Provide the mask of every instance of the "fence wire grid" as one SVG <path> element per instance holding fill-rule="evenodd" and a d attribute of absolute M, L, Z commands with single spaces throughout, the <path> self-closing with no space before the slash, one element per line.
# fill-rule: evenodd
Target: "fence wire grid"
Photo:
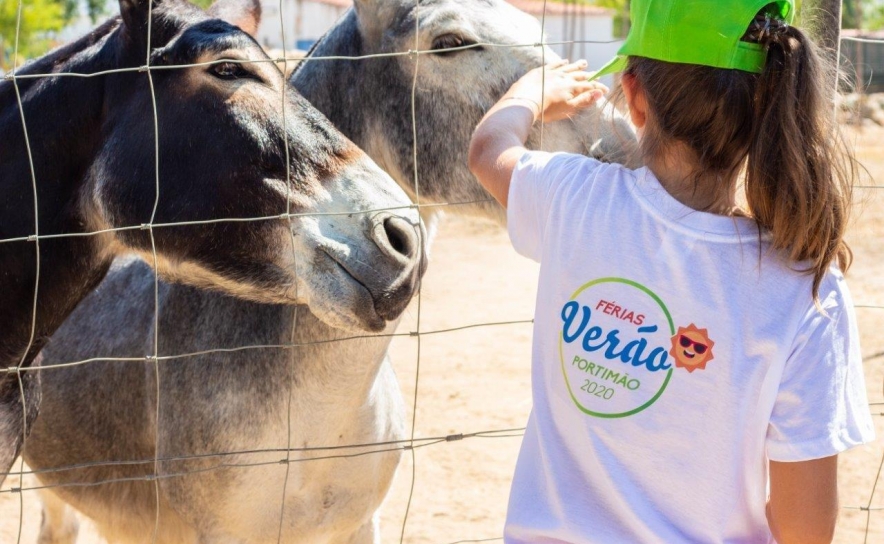
<path fill-rule="evenodd" d="M 414 0 L 414 47 L 405 51 L 354 56 L 310 56 L 310 62 L 337 60 L 359 61 L 385 57 L 413 57 L 414 61 L 409 110 L 412 138 L 414 201 L 412 205 L 341 212 L 291 213 L 291 183 L 287 184 L 286 209 L 278 215 L 244 218 L 220 218 L 208 220 L 159 223 L 154 221 L 160 200 L 159 137 L 157 105 L 152 73 L 158 70 L 173 70 L 224 63 L 277 63 L 283 65 L 283 74 L 288 74 L 288 65 L 305 59 L 288 55 L 285 22 L 285 2 L 279 0 L 279 31 L 283 47 L 283 57 L 251 60 L 225 59 L 191 64 L 152 66 L 150 62 L 153 3 L 149 3 L 147 23 L 147 54 L 143 66 L 99 71 L 92 73 L 59 72 L 42 74 L 18 74 L 19 45 L 24 0 L 18 0 L 12 70 L 3 77 L 14 86 L 29 163 L 35 213 L 33 235 L 0 239 L 0 243 L 34 243 L 36 250 L 36 273 L 31 320 L 31 333 L 25 353 L 18 365 L 0 370 L 0 375 L 16 375 L 23 408 L 26 402 L 21 373 L 78 366 L 103 361 L 152 363 L 154 372 L 157 423 L 162 390 L 158 363 L 217 353 L 272 349 L 283 349 L 289 351 L 287 447 L 231 451 L 169 457 L 159 455 L 159 424 L 155 430 L 153 457 L 135 460 L 105 461 L 34 470 L 25 469 L 24 460 L 20 458 L 18 470 L 12 470 L 3 476 L 18 475 L 20 486 L 0 490 L 0 494 L 16 494 L 19 498 L 19 522 L 16 542 L 21 544 L 25 510 L 24 501 L 25 492 L 55 488 L 92 486 L 129 481 L 153 481 L 156 504 L 152 542 L 156 543 L 161 524 L 159 480 L 224 469 L 284 464 L 286 469 L 280 506 L 278 542 L 282 542 L 286 492 L 290 467 L 295 463 L 333 459 L 344 459 L 391 452 L 411 453 L 411 471 L 408 498 L 402 517 L 399 542 L 407 542 L 407 529 L 417 477 L 416 450 L 468 440 L 522 437 L 524 427 L 492 429 L 421 437 L 415 434 L 420 393 L 421 337 L 479 328 L 531 325 L 532 319 L 475 323 L 435 330 L 421 330 L 422 298 L 419 286 L 415 294 L 416 330 L 386 334 L 356 335 L 313 342 L 296 342 L 299 306 L 295 307 L 289 343 L 237 346 L 166 355 L 159 355 L 159 272 L 154 230 L 172 227 L 238 222 L 288 221 L 307 216 L 369 214 L 382 211 L 455 207 L 488 202 L 492 199 L 451 202 L 421 202 L 421 188 L 419 176 L 418 123 L 415 106 L 420 58 L 436 51 L 420 49 L 420 0 Z M 149 223 L 77 233 L 39 233 L 37 181 L 28 129 L 18 81 L 41 78 L 91 78 L 122 72 L 144 72 L 151 92 L 155 180 L 155 196 Z M 39 294 L 41 240 L 92 236 L 133 230 L 147 230 L 151 241 L 154 299 L 152 352 L 144 357 L 97 357 L 37 367 L 23 365 L 36 333 L 37 305 Z M 416 339 L 414 391 L 411 401 L 412 415 L 407 439 L 333 446 L 293 447 L 291 409 L 294 374 L 299 348 L 312 345 L 380 337 Z M 454 51 L 486 47 L 503 48 L 540 48 L 545 65 L 546 46 L 567 45 L 569 56 L 575 46 L 610 44 L 621 40 L 586 40 L 585 29 L 576 27 L 578 7 L 576 0 L 567 3 L 563 19 L 564 36 L 574 38 L 560 41 L 546 41 L 543 32 L 534 41 L 518 44 L 482 42 L 448 49 Z M 24 486 L 24 476 L 119 465 L 154 467 L 148 476 L 46 485 Z M 882 453 L 867 503 L 845 506 L 841 509 L 865 512 L 865 542 L 869 542 L 869 526 L 872 514 L 881 512 L 884 508 L 873 506 L 884 467 L 884 457 Z M 214 459 L 216 464 L 196 470 L 160 473 L 159 462 Z M 239 455 L 264 453 L 282 456 L 269 461 L 250 463 L 226 462 L 227 458 Z M 448 542 L 454 544 L 502 541 L 502 536 L 464 535 L 469 538 Z M 884 401 L 873 400 L 870 407 L 874 416 L 884 416 Z M 841 37 L 843 41 L 881 44 L 884 40 L 856 37 Z M 884 304 L 865 303 L 854 306 L 862 310 L 883 310 Z M 288 134 L 283 130 L 288 180 L 290 172 Z M 293 262 L 297 262 L 293 230 L 289 228 Z M 874 184 L 854 185 L 863 190 L 882 189 L 884 185 Z M 280 109 L 285 123 L 285 92 L 284 88 L 280 97 Z M 546 28 L 547 0 L 543 0 L 542 27 Z M 419 241 L 421 252 L 428 243 L 421 228 Z M 293 453 L 321 454 L 305 458 L 292 458 Z M 541 123 L 541 148 L 544 143 Z"/>

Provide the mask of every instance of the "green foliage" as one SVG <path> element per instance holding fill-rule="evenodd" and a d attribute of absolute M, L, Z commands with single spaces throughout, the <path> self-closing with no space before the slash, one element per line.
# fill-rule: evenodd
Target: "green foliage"
<path fill-rule="evenodd" d="M 19 40 L 17 61 L 19 65 L 29 58 L 38 57 L 57 44 L 53 39 L 54 33 L 59 31 L 76 18 L 83 8 L 93 24 L 106 16 L 106 0 L 21 0 L 22 6 L 21 26 Z M 15 61 L 15 39 L 18 14 L 19 0 L 0 0 L 0 70 L 9 71 Z"/>
<path fill-rule="evenodd" d="M 863 18 L 861 22 L 861 28 L 865 30 L 880 30 L 884 29 L 884 1 L 880 0 L 867 0 L 862 3 L 862 12 Z M 858 0 L 854 0 L 853 1 L 858 2 Z"/>
<path fill-rule="evenodd" d="M 615 38 L 625 38 L 628 32 L 629 26 L 629 18 L 630 0 L 596 0 L 591 3 L 601 7 L 607 8 L 614 11 L 613 24 L 613 33 Z"/>
<path fill-rule="evenodd" d="M 106 15 L 105 8 L 105 2 L 102 0 L 86 0 L 87 13 L 93 23 L 95 23 Z M 75 4 L 78 0 L 67 0 L 70 2 Z"/>
<path fill-rule="evenodd" d="M 842 21 L 841 28 L 859 28 L 861 21 L 860 13 L 861 11 L 861 2 L 858 0 L 843 0 L 842 5 Z"/>
<path fill-rule="evenodd" d="M 23 0 L 18 45 L 18 63 L 22 63 L 25 59 L 40 55 L 53 45 L 49 33 L 61 30 L 75 11 L 69 8 L 68 0 Z M 14 61 L 16 30 L 18 18 L 19 0 L 0 0 L 0 67 L 5 71 L 10 69 Z"/>
<path fill-rule="evenodd" d="M 842 9 L 842 28 L 870 30 L 871 31 L 880 30 L 884 29 L 884 0 L 843 0 Z"/>
<path fill-rule="evenodd" d="M 618 11 L 627 11 L 629 4 L 629 0 L 596 0 L 593 4 Z"/>

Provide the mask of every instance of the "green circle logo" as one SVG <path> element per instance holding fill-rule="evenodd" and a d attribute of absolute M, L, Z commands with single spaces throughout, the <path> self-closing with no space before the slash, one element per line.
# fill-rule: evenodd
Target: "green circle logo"
<path fill-rule="evenodd" d="M 559 340 L 560 360 L 566 386 L 571 399 L 582 412 L 595 417 L 608 418 L 626 417 L 645 410 L 660 398 L 669 383 L 673 371 L 668 352 L 671 338 L 676 331 L 670 314 L 662 300 L 645 286 L 624 278 L 609 277 L 594 280 L 580 287 L 562 307 Z"/>

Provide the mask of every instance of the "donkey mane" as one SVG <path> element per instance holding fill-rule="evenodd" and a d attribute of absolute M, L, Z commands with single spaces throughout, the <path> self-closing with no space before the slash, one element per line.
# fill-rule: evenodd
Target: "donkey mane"
<path fill-rule="evenodd" d="M 77 54 L 99 43 L 120 26 L 120 16 L 111 18 L 73 42 L 60 46 L 41 57 L 28 62 L 15 73 L 19 75 L 49 73 L 57 72 L 61 68 Z"/>
<path fill-rule="evenodd" d="M 124 68 L 125 60 L 120 57 L 120 46 L 104 49 L 108 41 L 121 26 L 121 17 L 117 15 L 110 18 L 81 37 L 70 43 L 62 45 L 40 57 L 26 63 L 14 73 L 19 76 L 41 74 L 50 74 L 62 72 L 89 73 L 112 68 Z M 187 22 L 200 16 L 202 12 L 187 2 L 168 0 L 154 8 L 154 20 L 151 33 L 158 40 L 167 41 Z M 12 80 L 0 81 L 0 109 L 17 100 Z M 43 83 L 51 78 L 26 78 L 18 80 L 18 84 L 23 99 L 26 92 L 34 87 L 40 88 Z M 135 67 L 144 63 L 145 56 L 141 55 L 131 67 Z M 129 39 L 123 28 L 120 38 Z"/>
<path fill-rule="evenodd" d="M 107 21 L 86 35 L 75 41 L 57 48 L 44 56 L 29 62 L 15 72 L 17 76 L 40 74 L 48 74 L 66 71 L 76 66 L 77 56 L 84 52 L 89 52 L 88 60 L 93 64 L 96 58 L 91 49 L 95 46 L 101 47 L 109 35 L 120 26 L 120 18 L 116 17 Z M 17 98 L 13 81 L 10 79 L 0 82 L 0 111 L 16 104 Z M 34 88 L 41 88 L 51 78 L 25 78 L 18 80 L 18 86 L 24 100 L 26 94 Z M 15 114 L 18 115 L 17 104 Z"/>
<path fill-rule="evenodd" d="M 363 39 L 358 30 L 358 23 L 355 10 L 350 8 L 326 34 L 311 47 L 306 57 L 298 64 L 289 77 L 289 81 L 294 82 L 302 72 L 307 76 L 301 78 L 302 84 L 298 90 L 341 131 L 358 144 L 363 138 L 363 128 L 359 119 L 355 116 L 340 114 L 342 112 L 349 112 L 365 107 L 354 92 L 333 93 L 321 91 L 331 86 L 338 86 L 342 89 L 352 89 L 353 82 L 362 80 L 361 74 L 365 68 L 364 63 L 341 59 L 329 60 L 310 60 L 313 55 L 322 56 L 327 51 L 332 51 L 334 56 L 349 57 L 357 57 L 363 55 L 364 49 Z"/>

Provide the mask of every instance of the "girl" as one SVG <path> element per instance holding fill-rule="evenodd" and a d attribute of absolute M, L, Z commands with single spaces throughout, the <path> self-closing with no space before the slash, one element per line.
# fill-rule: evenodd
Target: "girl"
<path fill-rule="evenodd" d="M 831 77 L 811 41 L 790 23 L 792 0 L 632 0 L 632 29 L 618 57 L 599 72 L 625 70 L 621 85 L 647 166 L 635 171 L 580 156 L 527 151 L 523 146 L 532 123 L 564 118 L 600 99 L 604 91 L 584 70 L 586 63 L 557 63 L 527 74 L 491 109 L 475 131 L 470 150 L 470 169 L 508 212 L 508 230 L 516 251 L 541 262 L 533 345 L 533 407 L 514 476 L 505 531 L 507 543 L 748 542 L 810 543 L 831 541 L 837 514 L 837 453 L 873 439 L 852 302 L 842 275 L 852 258 L 843 240 L 854 172 L 852 159 L 838 147 L 830 102 Z"/>

